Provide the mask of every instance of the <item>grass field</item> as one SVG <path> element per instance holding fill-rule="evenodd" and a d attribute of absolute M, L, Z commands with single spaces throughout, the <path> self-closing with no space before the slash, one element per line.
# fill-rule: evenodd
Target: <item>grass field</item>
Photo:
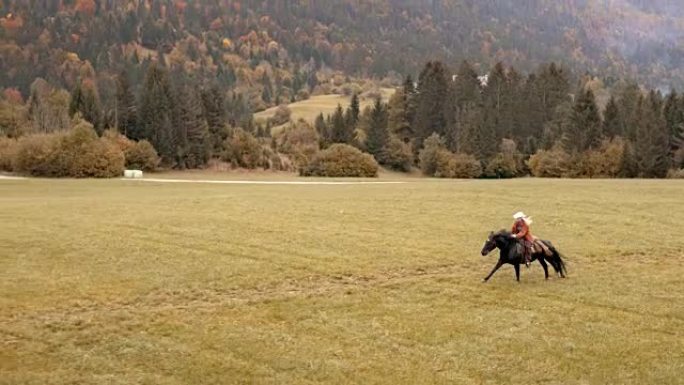
<path fill-rule="evenodd" d="M 0 384 L 346 384 L 471 384 L 533 383 L 556 384 L 680 384 L 684 383 L 684 183 L 677 181 L 598 181 L 574 180 L 448 181 L 409 179 L 399 185 L 277 186 L 142 183 L 119 180 L 0 180 Z M 570 278 L 544 280 L 540 265 L 524 270 L 519 284 L 510 266 L 502 268 L 487 285 L 480 282 L 497 258 L 478 255 L 487 232 L 509 225 L 511 213 L 522 209 L 535 217 L 534 232 L 554 241 L 567 258 Z"/>
<path fill-rule="evenodd" d="M 339 103 L 345 109 L 350 105 L 350 96 L 331 94 L 329 95 L 315 95 L 306 100 L 288 104 L 288 106 L 292 112 L 291 121 L 296 121 L 303 119 L 313 124 L 316 117 L 321 113 L 325 115 L 333 114 Z M 254 117 L 257 122 L 264 122 L 275 114 L 277 106 L 254 114 Z M 394 89 L 388 88 L 381 89 L 384 102 L 388 100 L 394 92 Z M 374 99 L 362 99 L 360 102 L 360 107 L 362 111 L 365 107 L 373 105 Z"/>

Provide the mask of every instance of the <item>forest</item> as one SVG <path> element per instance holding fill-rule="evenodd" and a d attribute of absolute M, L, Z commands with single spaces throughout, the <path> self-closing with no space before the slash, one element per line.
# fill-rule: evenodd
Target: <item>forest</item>
<path fill-rule="evenodd" d="M 304 175 L 333 173 L 318 167 L 329 157 L 352 157 L 367 166 L 369 153 L 377 165 L 406 172 L 417 166 L 427 175 L 443 177 L 511 177 L 525 175 L 556 177 L 662 177 L 682 174 L 683 150 L 684 99 L 673 89 L 681 83 L 681 49 L 660 38 L 680 29 L 681 18 L 666 0 L 656 2 L 546 1 L 501 2 L 497 7 L 465 1 L 225 1 L 110 1 L 100 0 L 25 1 L 3 0 L 0 15 L 0 168 L 35 175 L 107 176 L 117 174 L 122 167 L 202 168 L 218 162 L 236 167 L 298 171 Z M 332 93 L 350 95 L 352 105 L 311 122 L 290 120 L 287 103 Z M 98 170 L 68 171 L 83 166 L 78 155 L 94 145 L 92 157 L 104 159 L 108 153 L 116 166 L 104 165 Z M 360 111 L 358 98 L 374 98 L 380 85 L 398 89 L 388 103 L 378 99 L 372 108 Z M 253 113 L 277 105 L 279 114 L 265 122 L 254 121 Z M 627 16 L 633 29 L 614 34 Z M 635 50 L 624 49 L 640 30 Z"/>

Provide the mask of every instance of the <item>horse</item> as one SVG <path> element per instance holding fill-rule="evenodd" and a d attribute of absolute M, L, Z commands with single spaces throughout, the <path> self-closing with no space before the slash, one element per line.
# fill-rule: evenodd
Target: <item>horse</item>
<path fill-rule="evenodd" d="M 482 256 L 486 256 L 497 247 L 501 251 L 498 262 L 488 276 L 483 279 L 483 283 L 488 281 L 499 268 L 505 264 L 510 264 L 514 266 L 516 279 L 519 283 L 520 279 L 520 266 L 524 261 L 522 246 L 518 240 L 512 238 L 510 232 L 503 230 L 495 233 L 491 232 L 485 242 L 481 252 Z M 548 247 L 552 254 L 551 256 L 547 256 L 544 252 L 534 252 L 531 256 L 531 261 L 538 260 L 544 269 L 545 277 L 548 281 L 549 276 L 547 264 L 547 260 L 551 264 L 557 274 L 561 278 L 565 278 L 567 270 L 561 255 L 553 245 L 548 241 L 542 240 Z"/>

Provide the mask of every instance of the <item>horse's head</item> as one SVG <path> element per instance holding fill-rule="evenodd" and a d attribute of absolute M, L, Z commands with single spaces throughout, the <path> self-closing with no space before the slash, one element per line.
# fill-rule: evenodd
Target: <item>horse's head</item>
<path fill-rule="evenodd" d="M 507 243 L 510 238 L 510 233 L 503 230 L 496 232 L 490 232 L 489 236 L 485 242 L 481 251 L 482 257 L 487 255 L 496 248 L 500 248 L 505 247 Z"/>
<path fill-rule="evenodd" d="M 493 250 L 497 247 L 495 232 L 490 232 L 489 236 L 485 242 L 481 251 L 482 256 L 486 256 L 487 255 Z"/>

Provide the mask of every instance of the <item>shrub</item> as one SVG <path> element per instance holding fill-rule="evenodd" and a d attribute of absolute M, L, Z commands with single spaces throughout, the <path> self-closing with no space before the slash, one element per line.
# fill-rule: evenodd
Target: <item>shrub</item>
<path fill-rule="evenodd" d="M 66 133 L 34 135 L 24 137 L 19 141 L 14 166 L 16 171 L 30 175 L 52 177 L 112 177 L 119 176 L 123 173 L 124 165 L 124 155 L 120 148 L 110 140 L 106 138 L 99 138 L 90 124 L 84 121 L 78 121 L 72 129 Z"/>
<path fill-rule="evenodd" d="M 591 150 L 584 154 L 582 161 L 577 163 L 581 166 L 580 176 L 610 178 L 617 177 L 621 170 L 623 162 L 623 158 L 625 151 L 625 143 L 621 138 L 617 137 L 610 141 L 604 141 L 598 150 Z"/>
<path fill-rule="evenodd" d="M 443 139 L 438 134 L 434 133 L 425 140 L 423 149 L 420 151 L 419 156 L 420 168 L 425 175 L 434 176 L 437 170 L 440 153 L 441 150 L 447 150 Z"/>
<path fill-rule="evenodd" d="M 269 120 L 271 124 L 275 126 L 284 124 L 290 121 L 291 116 L 291 112 L 290 108 L 286 105 L 279 105 L 276 110 L 273 116 Z"/>
<path fill-rule="evenodd" d="M 437 152 L 437 168 L 434 176 L 444 178 L 460 178 L 467 179 L 479 177 L 482 173 L 481 164 L 474 156 L 466 154 L 454 154 L 446 150 L 442 149 Z"/>
<path fill-rule="evenodd" d="M 378 170 L 378 164 L 370 154 L 366 154 L 351 146 L 344 144 L 335 144 L 328 148 L 318 153 L 314 156 L 306 167 L 300 169 L 300 175 L 305 176 L 347 177 L 376 177 Z"/>
<path fill-rule="evenodd" d="M 224 152 L 222 157 L 224 161 L 232 162 L 235 166 L 252 169 L 264 166 L 263 148 L 259 141 L 251 134 L 239 128 L 234 131 L 233 136 L 224 142 Z"/>
<path fill-rule="evenodd" d="M 319 151 L 319 136 L 313 127 L 305 121 L 301 120 L 296 123 L 290 125 L 279 132 L 273 137 L 275 144 L 275 148 L 278 152 L 289 155 L 294 162 L 296 167 L 300 169 L 306 166 L 311 158 Z"/>
<path fill-rule="evenodd" d="M 380 163 L 392 169 L 398 171 L 406 172 L 410 171 L 413 161 L 413 156 L 410 146 L 396 138 L 392 138 L 385 147 L 380 155 Z"/>
<path fill-rule="evenodd" d="M 674 154 L 674 166 L 684 168 L 684 143 Z"/>
<path fill-rule="evenodd" d="M 678 169 L 680 170 L 674 169 L 669 170 L 669 171 L 667 175 L 667 178 L 674 179 L 684 179 L 684 169 Z"/>
<path fill-rule="evenodd" d="M 13 164 L 18 148 L 18 141 L 15 139 L 4 137 L 0 137 L 0 171 L 13 171 Z"/>
<path fill-rule="evenodd" d="M 308 100 L 310 97 L 310 93 L 306 89 L 302 89 L 298 91 L 296 95 L 296 100 L 299 101 Z"/>
<path fill-rule="evenodd" d="M 152 171 L 156 170 L 160 162 L 160 159 L 152 144 L 146 140 L 142 140 L 138 142 L 133 142 L 131 146 L 124 151 L 126 167 L 130 169 L 137 169 L 145 171 Z"/>
<path fill-rule="evenodd" d="M 43 176 L 54 177 L 58 176 L 62 173 L 56 161 L 59 148 L 59 140 L 62 134 L 35 134 L 37 135 L 24 136 L 19 140 L 13 165 L 14 171 L 25 174 L 35 176 Z"/>
<path fill-rule="evenodd" d="M 552 150 L 539 150 L 538 152 L 531 156 L 528 162 L 532 175 L 536 177 L 561 177 L 567 174 L 569 170 L 571 160 L 569 155 L 559 146 L 555 146 Z"/>
<path fill-rule="evenodd" d="M 129 139 L 125 136 L 121 134 L 117 131 L 113 129 L 109 129 L 104 131 L 102 137 L 118 147 L 122 152 L 126 152 L 135 145 L 135 142 Z"/>
<path fill-rule="evenodd" d="M 71 158 L 72 162 L 67 169 L 67 176 L 81 178 L 86 177 L 105 178 L 121 176 L 124 170 L 125 160 L 124 154 L 117 146 L 106 140 L 98 139 L 81 148 L 81 152 L 75 155 Z"/>
<path fill-rule="evenodd" d="M 498 153 L 488 162 L 484 172 L 484 176 L 491 178 L 511 178 L 515 177 L 518 173 L 518 167 L 517 162 L 515 158 L 506 154 Z"/>

